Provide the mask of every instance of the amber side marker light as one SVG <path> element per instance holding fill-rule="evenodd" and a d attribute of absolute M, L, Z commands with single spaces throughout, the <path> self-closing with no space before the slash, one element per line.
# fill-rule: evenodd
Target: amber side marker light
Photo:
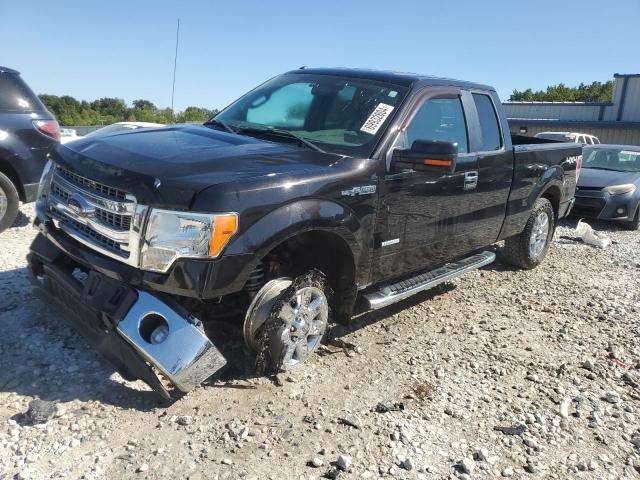
<path fill-rule="evenodd" d="M 223 214 L 215 216 L 214 226 L 211 238 L 209 250 L 209 255 L 216 258 L 224 248 L 232 236 L 236 233 L 238 226 L 238 219 L 237 214 Z"/>
<path fill-rule="evenodd" d="M 423 160 L 424 165 L 433 166 L 445 166 L 449 167 L 452 166 L 452 160 L 446 160 L 430 159 L 427 159 Z"/>

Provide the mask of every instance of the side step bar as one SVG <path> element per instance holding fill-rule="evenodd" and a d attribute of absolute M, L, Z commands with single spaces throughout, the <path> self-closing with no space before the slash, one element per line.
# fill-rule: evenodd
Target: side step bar
<path fill-rule="evenodd" d="M 436 269 L 393 284 L 383 285 L 379 290 L 363 296 L 368 304 L 369 309 L 378 309 L 407 298 L 415 294 L 457 277 L 491 263 L 495 260 L 496 256 L 493 252 L 485 251 L 457 261 L 450 263 Z"/>

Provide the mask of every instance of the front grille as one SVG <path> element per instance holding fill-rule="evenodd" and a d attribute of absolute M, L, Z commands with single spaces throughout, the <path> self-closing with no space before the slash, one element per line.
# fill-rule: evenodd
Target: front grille
<path fill-rule="evenodd" d="M 89 239 L 103 246 L 114 253 L 123 256 L 128 256 L 122 251 L 121 244 L 99 233 L 90 227 L 79 222 L 60 212 L 56 211 L 62 223 L 70 226 L 75 230 L 79 232 Z"/>
<path fill-rule="evenodd" d="M 105 185 L 74 173 L 61 167 L 57 167 L 57 173 L 64 178 L 74 184 L 101 195 L 118 200 L 126 200 L 126 192 L 116 188 Z"/>
<path fill-rule="evenodd" d="M 127 215 L 122 215 L 110 212 L 100 209 L 96 209 L 95 216 L 103 223 L 112 226 L 117 229 L 122 230 L 129 230 L 131 222 L 131 216 Z"/>
<path fill-rule="evenodd" d="M 572 210 L 572 214 L 576 216 L 594 217 L 598 217 L 602 211 L 606 204 L 606 200 L 599 198 L 580 197 L 576 196 L 574 206 Z"/>
<path fill-rule="evenodd" d="M 125 231 L 130 229 L 131 219 L 131 215 L 122 215 L 97 207 L 95 209 L 95 218 L 97 219 L 107 226 L 115 228 L 115 229 Z M 68 202 L 70 196 L 69 192 L 59 185 L 54 180 L 52 184 L 52 191 L 66 202 Z"/>
<path fill-rule="evenodd" d="M 57 166 L 52 176 L 48 191 L 47 207 L 58 228 L 79 242 L 102 254 L 134 266 L 138 265 L 138 249 L 140 238 L 140 225 L 144 220 L 147 208 L 138 205 L 134 197 L 123 191 L 75 174 Z"/>

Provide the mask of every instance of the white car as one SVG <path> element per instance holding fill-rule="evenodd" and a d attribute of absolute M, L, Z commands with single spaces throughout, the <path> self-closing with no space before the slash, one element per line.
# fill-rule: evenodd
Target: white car
<path fill-rule="evenodd" d="M 103 127 L 87 134 L 87 137 L 91 136 L 95 136 L 110 135 L 116 133 L 122 133 L 135 130 L 147 128 L 157 128 L 166 126 L 166 125 L 157 123 L 145 122 L 119 122 Z"/>
<path fill-rule="evenodd" d="M 77 134 L 77 132 L 75 129 L 67 128 L 61 128 L 60 131 L 60 143 L 64 144 L 75 139 L 80 138 Z"/>
<path fill-rule="evenodd" d="M 537 134 L 536 133 L 535 138 L 539 138 L 566 142 L 586 144 L 600 144 L 599 139 L 595 136 L 583 133 L 571 132 L 541 132 Z"/>

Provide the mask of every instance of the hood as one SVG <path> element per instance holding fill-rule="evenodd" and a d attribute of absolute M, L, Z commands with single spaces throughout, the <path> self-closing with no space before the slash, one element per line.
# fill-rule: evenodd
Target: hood
<path fill-rule="evenodd" d="M 155 129 L 146 129 L 100 137 L 79 139 L 69 144 L 60 146 L 54 156 L 54 160 L 78 174 L 133 194 L 140 203 L 163 208 L 188 209 L 195 194 L 216 184 L 269 175 L 288 174 L 323 168 L 336 161 L 337 155 L 319 152 L 293 145 L 280 144 L 225 132 L 198 125 L 178 125 Z"/>
<path fill-rule="evenodd" d="M 640 172 L 623 172 L 590 168 L 581 168 L 578 184 L 578 188 L 582 187 L 587 188 L 603 188 L 608 186 L 633 183 L 640 181 Z"/>

